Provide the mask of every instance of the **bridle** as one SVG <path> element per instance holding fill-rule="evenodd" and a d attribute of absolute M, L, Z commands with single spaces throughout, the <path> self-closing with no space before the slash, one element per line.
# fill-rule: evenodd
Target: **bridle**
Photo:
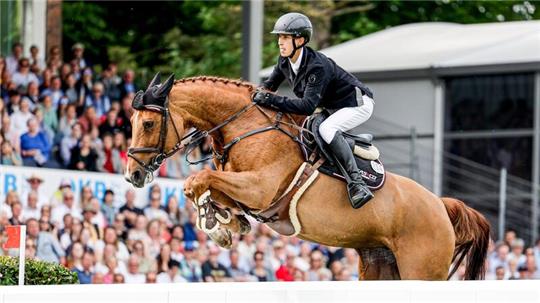
<path fill-rule="evenodd" d="M 272 130 L 279 130 L 287 135 L 301 145 L 305 145 L 300 139 L 281 127 L 280 124 L 286 124 L 300 130 L 306 130 L 301 127 L 282 121 L 283 113 L 278 113 L 274 121 L 270 117 L 262 108 L 254 103 L 247 105 L 218 125 L 206 131 L 194 130 L 181 138 L 174 121 L 171 117 L 168 106 L 169 102 L 169 97 L 167 96 L 163 106 L 152 104 L 145 105 L 138 109 L 156 112 L 161 114 L 161 125 L 160 129 L 159 140 L 156 147 L 151 147 L 129 148 L 127 155 L 139 164 L 145 171 L 150 178 L 149 183 L 153 178 L 153 173 L 159 168 L 163 161 L 186 147 L 186 159 L 189 164 L 197 164 L 213 158 L 218 159 L 223 165 L 227 161 L 228 155 L 228 151 L 237 143 L 243 139 L 256 134 Z M 253 130 L 235 138 L 230 142 L 224 145 L 221 153 L 217 151 L 212 146 L 212 154 L 208 157 L 192 162 L 187 157 L 194 151 L 204 139 L 214 132 L 220 129 L 236 119 L 254 106 L 260 110 L 273 124 Z M 167 125 L 170 119 L 178 141 L 169 151 L 165 151 L 165 144 L 168 130 Z M 147 163 L 136 157 L 136 154 L 147 154 L 149 153 L 157 153 Z M 139 91 L 134 98 L 143 98 L 144 91 Z M 191 139 L 186 143 L 181 143 L 188 138 Z"/>

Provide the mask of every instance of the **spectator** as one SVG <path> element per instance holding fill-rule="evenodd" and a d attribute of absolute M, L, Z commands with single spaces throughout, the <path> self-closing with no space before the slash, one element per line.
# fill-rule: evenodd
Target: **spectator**
<path fill-rule="evenodd" d="M 168 216 L 166 221 L 169 222 L 170 227 L 171 226 L 180 224 L 182 222 L 183 216 L 180 209 L 178 199 L 174 196 L 172 195 L 168 197 L 166 211 Z"/>
<path fill-rule="evenodd" d="M 230 263 L 228 267 L 231 275 L 234 281 L 241 282 L 256 281 L 257 279 L 249 274 L 249 266 L 246 264 L 242 264 L 239 253 L 236 249 L 231 249 L 229 252 L 229 263 Z"/>
<path fill-rule="evenodd" d="M 285 263 L 280 265 L 275 274 L 278 281 L 283 281 L 287 282 L 294 281 L 295 273 L 297 271 L 297 267 L 295 265 L 295 260 L 296 256 L 295 254 L 291 252 L 287 252 L 286 257 L 286 261 Z"/>
<path fill-rule="evenodd" d="M 158 266 L 155 259 L 152 259 L 147 256 L 147 249 L 146 249 L 143 241 L 139 240 L 137 240 L 133 245 L 133 247 L 132 254 L 137 256 L 139 261 L 139 272 L 143 273 L 147 273 L 151 271 L 157 271 Z"/>
<path fill-rule="evenodd" d="M 87 61 L 84 57 L 84 45 L 81 43 L 75 43 L 72 47 L 72 49 L 73 59 L 77 61 L 80 68 L 83 69 L 89 65 Z"/>
<path fill-rule="evenodd" d="M 117 111 L 115 110 L 110 109 L 107 113 L 106 115 L 106 119 L 100 124 L 99 129 L 99 133 L 100 133 L 102 137 L 107 134 L 111 135 L 121 131 L 121 127 L 118 123 Z"/>
<path fill-rule="evenodd" d="M 526 257 L 523 253 L 524 247 L 524 240 L 519 238 L 516 238 L 512 240 L 511 245 L 511 251 L 508 256 L 509 261 L 510 260 L 516 260 L 516 266 L 518 267 L 525 266 L 526 264 Z"/>
<path fill-rule="evenodd" d="M 30 109 L 32 112 L 40 103 L 39 87 L 38 82 L 30 82 L 28 85 L 27 90 L 26 97 L 29 101 Z"/>
<path fill-rule="evenodd" d="M 114 284 L 121 284 L 126 283 L 125 280 L 124 275 L 120 274 L 114 274 L 113 281 Z"/>
<path fill-rule="evenodd" d="M 43 71 L 39 84 L 40 83 L 39 89 L 42 93 L 43 92 L 47 90 L 51 87 L 51 83 L 53 75 L 53 71 L 52 73 L 51 69 L 48 68 Z"/>
<path fill-rule="evenodd" d="M 4 140 L 5 140 L 11 143 L 11 145 L 16 153 L 19 154 L 20 152 L 20 135 L 17 130 L 14 130 L 11 126 L 11 119 L 9 115 L 4 115 L 2 118 L 2 132 Z"/>
<path fill-rule="evenodd" d="M 5 165 L 21 166 L 22 165 L 22 161 L 21 157 L 16 151 L 8 140 L 4 140 L 0 135 L 0 164 Z"/>
<path fill-rule="evenodd" d="M 74 204 L 74 195 L 71 189 L 67 188 L 63 190 L 62 204 L 56 206 L 52 209 L 51 216 L 52 223 L 58 228 L 61 229 L 64 227 L 63 223 L 63 219 L 66 214 L 69 214 L 78 219 L 82 219 L 81 212 Z"/>
<path fill-rule="evenodd" d="M 79 120 L 78 120 L 82 127 L 83 133 L 89 133 L 92 128 L 94 127 L 98 127 L 99 123 L 99 119 L 96 115 L 95 108 L 91 106 L 85 109 L 84 115 L 79 118 Z"/>
<path fill-rule="evenodd" d="M 28 132 L 24 133 L 21 137 L 20 141 L 21 147 L 21 153 L 23 160 L 24 166 L 47 166 L 48 161 L 51 148 L 50 143 L 44 133 L 40 131 L 38 121 L 34 118 L 29 119 L 27 124 L 28 128 Z"/>
<path fill-rule="evenodd" d="M 8 74 L 12 75 L 15 73 L 18 67 L 19 61 L 22 57 L 23 51 L 23 46 L 20 42 L 15 42 L 12 46 L 12 54 L 5 59 L 6 63 L 6 69 Z"/>
<path fill-rule="evenodd" d="M 53 234 L 47 231 L 40 231 L 39 225 L 37 220 L 33 219 L 29 219 L 26 223 L 28 237 L 33 240 L 37 243 L 36 254 L 36 258 L 43 261 L 65 264 L 65 255 L 64 251 Z"/>
<path fill-rule="evenodd" d="M 208 260 L 202 264 L 202 274 L 204 282 L 226 282 L 231 281 L 231 275 L 229 271 L 225 266 L 218 262 L 218 256 L 220 252 L 220 248 L 213 246 L 210 248 Z"/>
<path fill-rule="evenodd" d="M 79 279 L 80 284 L 90 284 L 92 283 L 92 279 L 94 275 L 93 266 L 94 260 L 94 256 L 92 252 L 86 251 L 88 252 L 84 252 L 82 259 L 81 266 L 80 268 L 75 268 L 73 271 L 78 274 L 77 275 Z"/>
<path fill-rule="evenodd" d="M 120 97 L 122 98 L 129 94 L 133 94 L 137 92 L 137 88 L 134 82 L 135 74 L 133 71 L 128 69 L 124 73 L 122 83 L 121 83 L 119 88 L 120 92 Z"/>
<path fill-rule="evenodd" d="M 83 171 L 97 171 L 96 163 L 98 158 L 97 152 L 91 147 L 91 141 L 90 135 L 85 134 L 80 141 L 79 145 L 74 147 L 71 152 L 70 162 L 69 163 L 68 168 Z"/>
<path fill-rule="evenodd" d="M 38 206 L 38 194 L 36 191 L 32 191 L 28 193 L 26 206 L 23 207 L 22 216 L 22 221 L 26 222 L 27 220 L 32 218 L 38 220 L 39 220 L 40 216 L 40 209 Z"/>
<path fill-rule="evenodd" d="M 124 225 L 129 229 L 133 228 L 135 224 L 138 215 L 142 215 L 143 211 L 139 208 L 135 206 L 135 202 L 136 194 L 133 189 L 128 189 L 125 194 L 125 203 L 119 210 L 124 216 L 125 220 Z"/>
<path fill-rule="evenodd" d="M 161 273 L 166 272 L 169 270 L 169 266 L 171 259 L 172 261 L 171 254 L 171 250 L 170 245 L 166 244 L 165 244 L 163 245 L 162 245 L 159 253 L 156 259 L 157 265 L 157 270 L 158 274 Z"/>
<path fill-rule="evenodd" d="M 129 257 L 128 262 L 128 270 L 124 277 L 125 279 L 125 283 L 144 283 L 146 280 L 145 275 L 141 273 L 138 271 L 139 265 L 139 260 L 137 256 L 133 255 Z"/>
<path fill-rule="evenodd" d="M 323 254 L 318 250 L 313 250 L 311 253 L 310 263 L 310 267 L 307 273 L 307 279 L 310 281 L 330 281 L 332 278 L 332 274 L 330 270 L 324 266 L 325 263 L 323 259 Z"/>
<path fill-rule="evenodd" d="M 72 103 L 74 104 L 78 101 L 79 97 L 79 91 L 76 86 L 77 81 L 73 72 L 70 72 L 66 77 L 65 79 L 64 92 L 68 100 L 68 103 Z"/>
<path fill-rule="evenodd" d="M 20 111 L 20 107 L 21 95 L 17 89 L 13 88 L 9 88 L 8 91 L 7 96 L 8 94 L 7 111 L 8 115 L 12 115 L 12 114 L 17 112 Z"/>
<path fill-rule="evenodd" d="M 157 257 L 160 251 L 161 246 L 166 242 L 163 236 L 161 228 L 162 223 L 158 219 L 154 219 L 149 222 L 147 226 L 148 246 L 149 256 L 153 257 Z"/>
<path fill-rule="evenodd" d="M 105 192 L 102 205 L 101 210 L 105 217 L 108 226 L 113 224 L 116 210 L 113 204 L 114 204 L 114 193 L 111 189 L 107 189 Z"/>
<path fill-rule="evenodd" d="M 82 71 L 82 75 L 76 85 L 78 90 L 78 96 L 79 98 L 77 104 L 77 112 L 79 116 L 85 111 L 86 107 L 86 97 L 91 95 L 93 84 L 92 76 L 93 74 L 91 68 L 86 68 Z M 72 64 L 72 67 L 76 67 L 79 68 L 77 64 Z"/>
<path fill-rule="evenodd" d="M 93 84 L 91 94 L 87 95 L 85 101 L 85 106 L 87 107 L 91 106 L 95 108 L 97 116 L 100 117 L 104 115 L 109 111 L 111 106 L 109 98 L 104 93 L 104 88 L 102 82 L 97 82 Z"/>
<path fill-rule="evenodd" d="M 19 105 L 19 109 L 11 115 L 11 129 L 15 130 L 19 135 L 22 135 L 28 131 L 28 121 L 35 117 L 30 111 L 30 106 L 28 98 L 21 98 Z"/>
<path fill-rule="evenodd" d="M 71 154 L 72 150 L 76 147 L 82 137 L 82 131 L 80 123 L 76 123 L 71 126 L 71 131 L 69 135 L 65 137 L 61 140 L 60 149 L 60 153 L 62 161 L 64 166 L 69 166 L 71 158 Z"/>
<path fill-rule="evenodd" d="M 50 96 L 54 108 L 58 108 L 61 105 L 66 105 L 62 103 L 68 102 L 66 101 L 62 101 L 64 96 L 64 92 L 62 90 L 62 84 L 61 80 L 59 76 L 53 76 L 51 79 L 51 83 L 50 87 L 44 90 L 43 89 L 42 95 L 45 95 Z"/>
<path fill-rule="evenodd" d="M 56 46 L 52 46 L 49 50 L 48 60 L 47 65 L 56 66 L 60 66 L 62 65 L 61 50 L 59 46 L 55 45 Z"/>
<path fill-rule="evenodd" d="M 121 160 L 122 162 L 122 172 L 124 171 L 127 164 L 127 144 L 126 139 L 123 133 L 119 132 L 118 132 L 114 134 L 114 139 L 113 148 L 117 149 Z"/>
<path fill-rule="evenodd" d="M 253 268 L 250 272 L 250 274 L 256 277 L 258 281 L 262 282 L 275 281 L 275 277 L 272 271 L 268 268 L 264 266 L 264 252 L 260 251 L 256 251 L 253 256 L 254 264 L 255 264 Z"/>
<path fill-rule="evenodd" d="M 106 245 L 110 245 L 114 246 L 116 252 L 115 256 L 118 260 L 122 262 L 126 262 L 130 255 L 128 250 L 124 243 L 118 239 L 118 237 L 115 228 L 109 226 L 105 228 L 104 233 L 103 240 L 99 240 L 95 248 L 98 253 L 103 251 Z"/>
<path fill-rule="evenodd" d="M 11 217 L 9 220 L 10 225 L 20 225 L 24 224 L 23 220 L 22 219 L 22 205 L 19 200 L 11 204 Z"/>
<path fill-rule="evenodd" d="M 123 173 L 123 163 L 120 154 L 119 150 L 113 147 L 113 139 L 112 135 L 107 133 L 103 137 L 103 150 L 99 154 L 98 166 L 100 171 L 112 173 Z"/>
<path fill-rule="evenodd" d="M 39 49 L 36 45 L 32 45 L 30 48 L 30 52 L 31 56 L 30 55 L 31 64 L 34 65 L 39 68 L 40 71 L 45 69 L 46 67 L 45 61 L 39 55 Z"/>
<path fill-rule="evenodd" d="M 43 113 L 43 123 L 45 127 L 46 127 L 55 134 L 57 132 L 58 128 L 58 122 L 57 111 L 55 107 L 53 107 L 52 101 L 51 97 L 46 95 L 41 98 L 41 103 L 39 106 Z"/>
<path fill-rule="evenodd" d="M 94 196 L 91 186 L 90 188 L 90 185 L 86 185 L 81 188 L 79 202 L 80 208 L 81 206 L 84 210 L 84 206 L 91 205 L 91 199 L 95 197 Z"/>
<path fill-rule="evenodd" d="M 161 205 L 161 189 L 157 185 L 151 187 L 150 200 L 150 205 L 144 209 L 144 215 L 150 220 L 157 219 L 163 222 L 168 222 L 168 214 L 164 210 L 164 209 Z"/>
<path fill-rule="evenodd" d="M 30 61 L 26 58 L 20 58 L 18 65 L 18 71 L 12 75 L 12 81 L 16 86 L 18 88 L 22 88 L 26 92 L 28 84 L 31 82 L 35 82 L 38 83 L 38 79 L 36 75 L 30 71 Z"/>
<path fill-rule="evenodd" d="M 65 112 L 60 119 L 58 129 L 60 134 L 58 135 L 62 138 L 70 135 L 72 127 L 76 122 L 77 124 L 77 118 L 75 106 L 74 104 L 68 104 L 66 107 Z M 81 126 L 81 130 L 82 132 L 82 128 Z"/>
<path fill-rule="evenodd" d="M 157 275 L 157 283 L 175 283 L 186 282 L 188 281 L 179 274 L 180 263 L 174 260 L 170 260 L 168 264 L 168 270 Z"/>

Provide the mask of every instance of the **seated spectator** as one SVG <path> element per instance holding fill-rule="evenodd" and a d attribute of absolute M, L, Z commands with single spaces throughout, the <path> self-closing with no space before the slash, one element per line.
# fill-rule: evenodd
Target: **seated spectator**
<path fill-rule="evenodd" d="M 18 132 L 20 136 L 28 131 L 28 121 L 35 117 L 30 110 L 30 105 L 28 100 L 25 96 L 25 98 L 20 99 L 19 110 L 14 112 L 11 116 L 11 129 Z"/>
<path fill-rule="evenodd" d="M 26 97 L 29 101 L 30 106 L 30 110 L 33 111 L 40 103 L 39 86 L 37 82 L 30 82 L 28 85 L 27 90 Z"/>
<path fill-rule="evenodd" d="M 118 150 L 120 158 L 122 161 L 122 174 L 127 164 L 128 157 L 127 156 L 127 144 L 126 139 L 123 133 L 122 132 L 118 132 L 114 134 L 113 143 L 113 148 Z"/>
<path fill-rule="evenodd" d="M 12 46 L 12 51 L 11 55 L 7 56 L 5 60 L 6 62 L 6 71 L 11 75 L 13 75 L 17 70 L 19 62 L 23 55 L 23 46 L 20 42 L 15 42 Z"/>
<path fill-rule="evenodd" d="M 135 206 L 135 202 L 136 194 L 133 189 L 128 189 L 125 194 L 125 204 L 119 209 L 120 213 L 124 215 L 125 220 L 124 223 L 127 228 L 130 229 L 134 227 L 138 215 L 143 215 L 143 210 Z"/>
<path fill-rule="evenodd" d="M 324 257 L 322 253 L 318 250 L 313 250 L 311 253 L 310 267 L 307 273 L 307 279 L 310 281 L 330 281 L 332 278 L 332 274 L 329 269 L 325 267 Z"/>
<path fill-rule="evenodd" d="M 8 96 L 7 103 L 7 107 L 6 105 L 8 115 L 11 115 L 19 111 L 20 111 L 20 102 L 22 98 L 21 94 L 14 88 L 12 89 L 8 89 L 7 96 Z"/>
<path fill-rule="evenodd" d="M 80 284 L 90 284 L 92 283 L 92 279 L 94 275 L 93 267 L 94 263 L 94 255 L 92 252 L 88 251 L 83 254 L 81 265 L 81 268 L 75 268 L 73 271 L 78 274 L 77 275 L 79 279 Z"/>
<path fill-rule="evenodd" d="M 38 122 L 35 118 L 31 118 L 27 123 L 28 127 L 28 132 L 22 135 L 20 140 L 21 148 L 21 153 L 23 160 L 24 166 L 47 166 L 47 161 L 49 160 L 49 156 L 51 148 L 50 144 L 45 134 L 40 131 L 39 127 Z"/>
<path fill-rule="evenodd" d="M 275 281 L 275 277 L 273 273 L 269 268 L 265 267 L 264 262 L 265 264 L 264 254 L 262 251 L 258 251 L 254 253 L 253 258 L 255 264 L 253 268 L 250 272 L 250 274 L 256 277 L 259 282 L 262 282 Z"/>
<path fill-rule="evenodd" d="M 22 219 L 22 205 L 19 200 L 11 204 L 11 217 L 9 220 L 10 225 L 23 225 L 24 223 L 24 221 Z"/>
<path fill-rule="evenodd" d="M 21 88 L 26 92 L 28 84 L 31 82 L 35 82 L 38 83 L 38 80 L 39 81 L 37 77 L 34 73 L 30 72 L 30 63 L 28 59 L 26 58 L 22 58 L 19 60 L 18 71 L 12 75 L 12 82 L 19 88 Z"/>
<path fill-rule="evenodd" d="M 51 212 L 51 220 L 54 225 L 59 229 L 64 228 L 64 223 L 63 219 L 66 214 L 70 214 L 74 218 L 81 220 L 82 218 L 81 214 L 81 210 L 75 205 L 74 200 L 74 194 L 70 188 L 65 188 L 63 191 L 62 204 L 54 206 Z"/>
<path fill-rule="evenodd" d="M 218 262 L 218 256 L 220 252 L 220 248 L 213 246 L 210 248 L 208 260 L 202 264 L 202 274 L 204 282 L 226 282 L 233 281 L 229 270 L 225 266 Z"/>
<path fill-rule="evenodd" d="M 58 241 L 56 237 L 49 231 L 44 230 L 40 231 L 40 228 L 37 220 L 33 219 L 30 219 L 26 221 L 27 231 L 28 238 L 32 239 L 37 244 L 36 251 L 36 258 L 40 260 L 49 262 L 65 264 L 65 253 Z M 43 220 L 44 218 L 40 219 Z"/>
<path fill-rule="evenodd" d="M 153 186 L 152 189 L 150 199 L 150 205 L 144 209 L 144 214 L 149 220 L 153 220 L 156 219 L 161 221 L 162 222 L 168 222 L 168 215 L 161 204 L 161 193 L 160 191 L 156 191 L 155 188 L 160 188 Z"/>
<path fill-rule="evenodd" d="M 100 171 L 111 173 L 123 173 L 123 164 L 120 155 L 119 151 L 113 147 L 113 138 L 110 134 L 106 134 L 103 138 L 103 149 L 99 153 L 98 167 Z"/>
<path fill-rule="evenodd" d="M 5 165 L 21 166 L 22 165 L 22 161 L 21 157 L 15 150 L 12 146 L 10 142 L 10 141 L 5 140 L 0 135 L 0 142 L 1 140 L 0 149 L 0 164 Z"/>
<path fill-rule="evenodd" d="M 41 103 L 39 106 L 43 113 L 43 121 L 44 125 L 50 129 L 52 131 L 56 133 L 58 129 L 58 122 L 57 111 L 55 107 L 53 107 L 52 100 L 49 96 L 43 96 L 41 99 Z"/>
<path fill-rule="evenodd" d="M 151 271 L 156 271 L 158 267 L 156 260 L 157 259 L 152 259 L 147 256 L 147 250 L 145 246 L 143 241 L 139 240 L 137 240 L 133 245 L 132 254 L 138 257 L 139 261 L 139 272 L 143 273 L 147 273 Z"/>
<path fill-rule="evenodd" d="M 78 121 L 81 125 L 82 127 L 83 133 L 89 133 L 92 128 L 94 127 L 98 127 L 99 123 L 99 119 L 96 115 L 96 112 L 94 107 L 91 106 L 86 108 L 84 114 L 80 117 Z"/>
<path fill-rule="evenodd" d="M 157 276 L 156 282 L 159 283 L 174 283 L 187 282 L 187 280 L 181 276 L 179 271 L 180 265 L 180 263 L 174 260 L 170 260 L 168 263 L 168 270 L 160 273 Z"/>
<path fill-rule="evenodd" d="M 2 124 L 1 122 L 3 136 L 4 140 L 10 142 L 14 150 L 17 154 L 20 154 L 20 134 L 11 127 L 11 119 L 9 115 L 4 115 L 2 118 Z"/>
<path fill-rule="evenodd" d="M 70 134 L 62 139 L 60 143 L 60 153 L 62 161 L 64 166 L 69 166 L 71 158 L 71 151 L 75 148 L 82 137 L 82 131 L 81 126 L 78 122 L 72 125 Z"/>
<path fill-rule="evenodd" d="M 64 93 L 68 100 L 68 103 L 72 104 L 70 103 L 76 104 L 78 100 L 79 96 L 79 91 L 76 86 L 77 81 L 73 72 L 71 72 L 66 76 L 65 80 Z"/>
<path fill-rule="evenodd" d="M 97 116 L 100 117 L 106 114 L 109 110 L 111 106 L 109 98 L 104 93 L 104 88 L 102 83 L 96 81 L 92 88 L 92 93 L 86 96 L 85 102 L 85 106 L 87 107 L 91 106 L 95 108 Z"/>
<path fill-rule="evenodd" d="M 129 94 L 133 94 L 137 92 L 137 88 L 134 82 L 135 77 L 135 73 L 133 72 L 134 71 L 129 69 L 124 72 L 123 77 L 122 83 L 120 83 L 119 87 L 120 93 L 120 97 L 122 98 Z"/>
<path fill-rule="evenodd" d="M 65 112 L 60 119 L 58 129 L 60 134 L 58 135 L 62 138 L 70 135 L 72 126 L 78 121 L 76 112 L 76 108 L 74 104 L 68 104 L 66 107 Z M 82 132 L 82 127 L 81 130 Z"/>
<path fill-rule="evenodd" d="M 146 280 L 145 275 L 139 272 L 139 258 L 134 255 L 132 255 L 128 260 L 127 272 L 124 277 L 125 279 L 125 283 L 131 284 L 135 283 L 136 284 L 145 283 Z"/>
<path fill-rule="evenodd" d="M 32 45 L 30 48 L 30 60 L 32 65 L 36 65 L 41 71 L 45 69 L 46 67 L 45 61 L 39 54 L 39 49 L 36 45 Z"/>
<path fill-rule="evenodd" d="M 101 211 L 104 215 L 107 222 L 109 226 L 113 224 L 116 211 L 116 209 L 113 204 L 114 204 L 114 193 L 111 189 L 107 189 L 104 194 L 103 202 L 101 206 Z"/>
<path fill-rule="evenodd" d="M 40 209 L 38 206 L 38 194 L 36 191 L 32 191 L 28 194 L 26 206 L 23 207 L 22 214 L 22 221 L 26 222 L 27 220 L 32 218 L 38 220 L 39 220 L 40 216 Z"/>
<path fill-rule="evenodd" d="M 509 261 L 510 260 L 516 260 L 516 263 L 517 267 L 525 266 L 526 264 L 526 256 L 523 254 L 524 250 L 524 240 L 519 238 L 517 238 L 512 241 L 511 246 L 511 251 L 508 256 Z"/>
<path fill-rule="evenodd" d="M 68 168 L 83 171 L 97 171 L 96 163 L 98 158 L 97 152 L 91 147 L 90 135 L 83 135 L 79 145 L 74 147 L 71 152 L 70 162 L 69 163 Z"/>
<path fill-rule="evenodd" d="M 59 76 L 53 76 L 51 79 L 51 84 L 49 88 L 44 90 L 41 95 L 46 95 L 51 97 L 53 107 L 58 108 L 62 103 L 61 101 L 64 96 L 64 92 L 62 90 L 62 84 L 61 80 Z"/>
<path fill-rule="evenodd" d="M 61 50 L 59 46 L 58 45 L 54 45 L 49 49 L 49 53 L 47 57 L 48 58 L 47 65 L 57 66 L 61 66 L 62 64 Z"/>
<path fill-rule="evenodd" d="M 106 115 L 106 119 L 100 124 L 99 129 L 99 133 L 100 133 L 102 138 L 104 137 L 103 136 L 107 134 L 111 135 L 121 131 L 121 127 L 118 123 L 117 111 L 111 109 L 111 110 L 108 111 Z"/>
<path fill-rule="evenodd" d="M 81 43 L 76 43 L 72 46 L 72 50 L 73 60 L 77 61 L 80 68 L 83 69 L 91 65 L 89 63 L 84 57 L 84 45 Z"/>
<path fill-rule="evenodd" d="M 43 72 L 41 76 L 40 81 L 39 91 L 43 92 L 44 91 L 48 90 L 51 86 L 51 81 L 53 76 L 53 72 L 50 68 L 46 68 Z"/>

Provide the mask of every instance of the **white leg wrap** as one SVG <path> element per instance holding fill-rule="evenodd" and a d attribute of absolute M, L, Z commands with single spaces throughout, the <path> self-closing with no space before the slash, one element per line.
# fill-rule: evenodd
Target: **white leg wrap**
<path fill-rule="evenodd" d="M 197 198 L 197 203 L 200 207 L 201 206 L 208 202 L 207 199 L 210 195 L 210 190 L 206 190 L 201 196 Z"/>
<path fill-rule="evenodd" d="M 230 223 L 232 219 L 232 215 L 229 211 L 225 209 L 224 212 L 226 213 L 227 217 L 225 218 L 221 216 L 219 212 L 216 212 L 216 218 L 220 223 L 224 224 L 228 224 Z"/>

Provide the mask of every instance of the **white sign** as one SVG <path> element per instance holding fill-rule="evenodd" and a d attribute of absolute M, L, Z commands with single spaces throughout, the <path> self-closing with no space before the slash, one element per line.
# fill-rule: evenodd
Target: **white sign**
<path fill-rule="evenodd" d="M 103 173 L 53 169 L 29 167 L 23 167 L 0 165 L 0 201 L 4 201 L 6 195 L 10 190 L 14 190 L 20 194 L 29 192 L 29 184 L 26 180 L 31 174 L 35 173 L 44 180 L 40 187 L 40 193 L 46 196 L 48 200 L 59 187 L 60 183 L 65 180 L 70 182 L 76 198 L 78 199 L 81 189 L 85 186 L 90 186 L 94 194 L 98 199 L 102 200 L 106 189 L 112 189 L 115 194 L 115 200 L 120 201 L 124 201 L 125 192 L 129 189 L 135 189 L 137 194 L 136 203 L 137 207 L 143 207 L 147 205 L 149 200 L 149 190 L 152 184 L 159 184 L 161 188 L 163 206 L 171 195 L 176 196 L 181 207 L 185 204 L 185 198 L 183 194 L 183 187 L 184 179 L 180 180 L 161 178 L 155 178 L 153 182 L 141 189 L 135 188 L 125 180 L 123 175 Z M 21 201 L 25 201 L 27 197 L 20 197 Z"/>

